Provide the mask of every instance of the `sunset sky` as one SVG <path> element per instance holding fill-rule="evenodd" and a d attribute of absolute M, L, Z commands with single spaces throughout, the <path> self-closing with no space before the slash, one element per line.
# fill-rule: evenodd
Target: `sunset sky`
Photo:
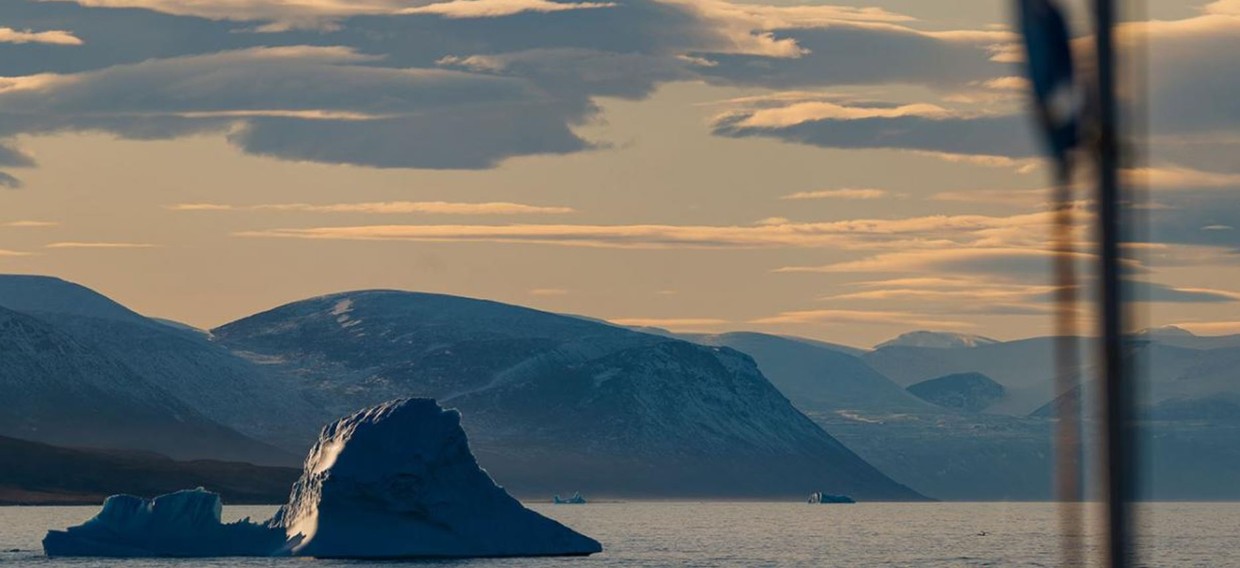
<path fill-rule="evenodd" d="M 861 6 L 674 0 L 8 0 L 0 4 L 0 272 L 51 274 L 90 286 L 145 314 L 208 328 L 292 300 L 349 289 L 392 288 L 466 295 L 633 324 L 701 331 L 750 330 L 794 334 L 864 346 L 911 329 L 939 329 L 1015 339 L 1048 331 L 1047 173 L 1025 111 L 1019 59 L 1006 1 L 877 0 Z M 1148 43 L 1149 167 L 1134 173 L 1152 186 L 1143 210 L 1150 226 L 1130 278 L 1151 301 L 1149 324 L 1178 324 L 1203 334 L 1240 333 L 1240 199 L 1240 1 L 1149 0 L 1148 15 L 1120 29 L 1125 47 Z"/>

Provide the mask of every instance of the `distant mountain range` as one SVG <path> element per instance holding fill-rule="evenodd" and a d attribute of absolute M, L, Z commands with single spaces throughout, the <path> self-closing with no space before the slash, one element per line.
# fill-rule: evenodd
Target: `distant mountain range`
<path fill-rule="evenodd" d="M 864 500 L 937 498 L 974 500 L 1050 498 L 1053 410 L 1050 366 L 1053 338 L 1004 341 L 956 333 L 919 331 L 864 349 L 799 338 L 745 332 L 679 335 L 655 328 L 630 329 L 596 320 L 453 296 L 382 290 L 347 292 L 287 304 L 208 331 L 142 316 L 90 290 L 50 277 L 0 276 L 0 385 L 13 401 L 0 419 L 0 435 L 55 444 L 153 451 L 184 459 L 207 457 L 270 464 L 296 464 L 320 425 L 362 407 L 399 397 L 426 396 L 459 409 L 479 460 L 508 490 L 527 498 L 576 491 L 600 497 L 800 498 L 815 490 L 850 494 Z M 1149 494 L 1168 499 L 1238 499 L 1240 470 L 1240 336 L 1198 337 L 1176 327 L 1142 332 L 1129 347 L 1150 372 L 1143 409 Z M 1082 340 L 1083 358 L 1093 346 Z"/>
<path fill-rule="evenodd" d="M 947 332 L 912 332 L 867 350 L 797 338 L 752 333 L 690 334 L 681 337 L 706 344 L 730 346 L 753 356 L 760 369 L 797 407 L 876 467 L 903 483 L 934 497 L 958 500 L 1051 499 L 1053 414 L 1051 376 L 1052 338 L 1033 338 L 1006 342 Z M 1197 337 L 1182 330 L 1171 334 L 1176 347 L 1162 342 L 1168 332 L 1142 333 L 1129 350 L 1141 358 L 1150 378 L 1145 398 L 1147 476 L 1143 480 L 1151 497 L 1170 499 L 1238 499 L 1240 490 L 1228 481 L 1240 473 L 1240 394 L 1236 355 L 1227 337 Z M 1085 385 L 1087 407 L 1093 406 L 1093 384 Z M 1090 341 L 1081 340 L 1082 360 L 1088 361 Z"/>
<path fill-rule="evenodd" d="M 0 277 L 0 306 L 6 306 L 14 337 L 32 336 L 23 350 L 0 356 L 0 384 L 24 391 L 0 426 L 0 435 L 74 446 L 152 450 L 183 458 L 219 457 L 265 463 L 292 463 L 316 437 L 319 425 L 364 406 L 398 397 L 429 396 L 462 411 L 471 443 L 484 466 L 515 494 L 536 497 L 572 490 L 600 496 L 723 497 L 800 497 L 822 489 L 870 500 L 924 499 L 920 494 L 885 477 L 794 408 L 742 353 L 634 331 L 607 324 L 480 300 L 392 291 L 364 291 L 303 300 L 206 332 L 145 318 L 87 289 L 47 277 Z"/>

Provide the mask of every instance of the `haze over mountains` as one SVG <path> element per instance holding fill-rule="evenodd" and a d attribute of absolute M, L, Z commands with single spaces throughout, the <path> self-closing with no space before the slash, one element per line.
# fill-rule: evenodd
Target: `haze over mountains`
<path fill-rule="evenodd" d="M 0 385 L 14 395 L 0 422 L 0 435 L 62 445 L 158 451 L 179 458 L 208 457 L 290 465 L 314 438 L 320 425 L 362 407 L 399 397 L 426 396 L 459 409 L 479 460 L 502 485 L 527 498 L 579 490 L 596 496 L 645 497 L 788 498 L 822 490 L 871 499 L 1029 499 L 1050 498 L 1051 438 L 1050 338 L 1003 341 L 952 333 L 911 332 L 868 350 L 805 339 L 753 333 L 677 335 L 654 329 L 632 330 L 604 322 L 469 298 L 385 290 L 345 292 L 287 304 L 206 332 L 140 315 L 81 286 L 43 277 L 0 276 Z M 1142 334 L 1131 349 L 1151 363 L 1146 411 L 1151 496 L 1178 499 L 1239 498 L 1240 450 L 1234 440 L 1240 432 L 1240 341 L 1235 337 L 1197 337 L 1181 330 L 1161 329 Z"/>

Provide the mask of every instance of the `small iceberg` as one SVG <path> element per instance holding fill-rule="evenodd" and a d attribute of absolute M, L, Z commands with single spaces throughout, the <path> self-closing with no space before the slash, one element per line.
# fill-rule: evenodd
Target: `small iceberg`
<path fill-rule="evenodd" d="M 43 542 L 47 556 L 169 557 L 248 556 L 297 556 L 384 559 L 586 555 L 602 551 L 600 543 L 522 506 L 480 468 L 471 452 L 457 412 L 443 409 L 431 399 L 402 399 L 361 411 L 326 427 L 307 458 L 302 476 L 293 486 L 289 500 L 271 520 L 260 524 L 245 520 L 226 524 L 220 522 L 220 496 L 201 489 L 182 491 L 148 500 L 130 496 L 110 496 L 99 514 L 82 525 L 48 533 Z"/>
<path fill-rule="evenodd" d="M 47 556 L 156 557 L 270 556 L 283 547 L 286 541 L 285 531 L 251 522 L 247 519 L 232 523 L 221 523 L 222 502 L 218 494 L 200 489 L 184 490 L 150 499 L 126 495 L 114 495 L 106 499 L 99 514 L 82 524 L 63 531 L 50 530 L 42 542 Z"/>
<path fill-rule="evenodd" d="M 557 494 L 553 498 L 553 504 L 586 504 L 587 502 L 585 498 L 579 492 L 575 492 L 572 496 L 566 499 Z"/>
<path fill-rule="evenodd" d="M 857 502 L 854 499 L 846 495 L 831 494 L 820 492 L 813 492 L 809 498 L 808 503 L 813 504 L 852 504 Z"/>

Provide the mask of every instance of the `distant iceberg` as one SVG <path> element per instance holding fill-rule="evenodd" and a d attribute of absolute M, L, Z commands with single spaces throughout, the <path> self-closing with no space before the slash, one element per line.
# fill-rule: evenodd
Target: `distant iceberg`
<path fill-rule="evenodd" d="M 221 524 L 219 495 L 202 490 L 183 491 L 147 500 L 129 496 L 110 497 L 97 517 L 64 531 L 50 531 L 43 543 L 48 556 L 177 557 L 287 555 L 344 558 L 418 558 L 584 555 L 601 551 L 600 543 L 524 507 L 491 480 L 472 455 L 457 412 L 443 409 L 431 399 L 402 399 L 366 409 L 326 427 L 307 458 L 302 477 L 293 486 L 289 502 L 264 524 L 243 521 Z"/>
<path fill-rule="evenodd" d="M 846 495 L 839 495 L 820 492 L 815 492 L 810 495 L 808 503 L 813 504 L 852 504 L 857 502 L 854 499 Z"/>
<path fill-rule="evenodd" d="M 586 504 L 587 502 L 585 498 L 578 492 L 576 492 L 568 498 L 563 498 L 558 494 L 553 497 L 553 504 Z"/>

